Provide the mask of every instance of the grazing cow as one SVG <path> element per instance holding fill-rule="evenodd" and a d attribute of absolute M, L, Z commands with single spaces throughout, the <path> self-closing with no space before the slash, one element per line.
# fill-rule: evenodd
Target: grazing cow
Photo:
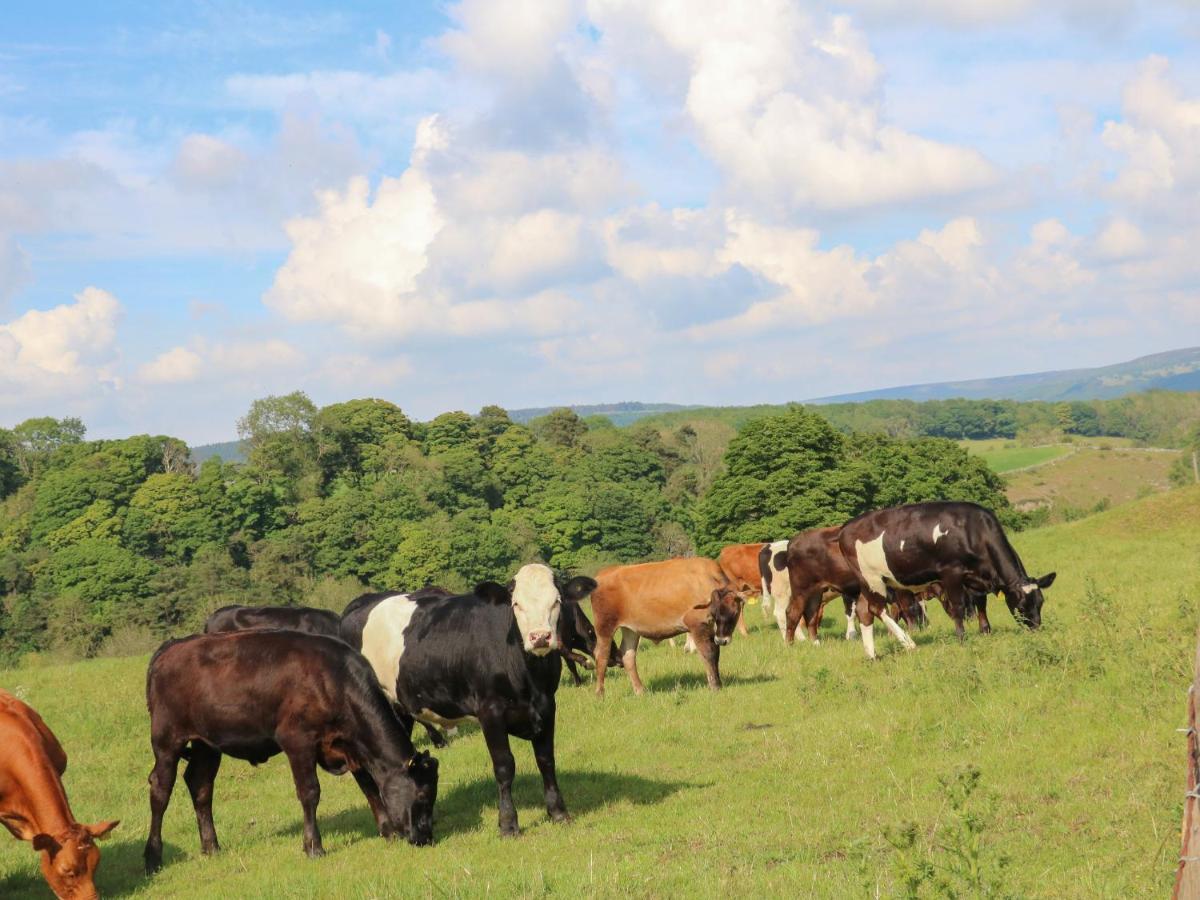
<path fill-rule="evenodd" d="M 401 720 L 411 729 L 413 719 L 449 727 L 468 719 L 477 719 L 487 744 L 499 790 L 499 829 L 505 836 L 519 833 L 517 814 L 510 792 L 516 768 L 509 741 L 510 734 L 530 741 L 543 779 L 546 808 L 551 819 L 559 823 L 570 819 L 557 784 L 554 755 L 556 698 L 562 665 L 559 625 L 562 606 L 576 603 L 596 586 L 592 579 L 579 576 L 559 586 L 548 566 L 532 563 L 521 568 L 508 588 L 490 581 L 477 586 L 472 594 L 461 596 L 384 595 L 356 605 L 343 616 L 343 638 L 363 650 L 390 699 L 405 713 Z M 597 653 L 607 656 L 608 637 L 604 638 Z M 598 672 L 604 664 L 597 658 Z"/>
<path fill-rule="evenodd" d="M 733 587 L 719 564 L 711 559 L 692 557 L 602 569 L 597 576 L 598 585 L 591 598 L 597 636 L 597 694 L 602 695 L 611 639 L 617 628 L 621 628 L 623 664 L 635 692 L 640 695 L 645 690 L 636 669 L 636 651 L 642 636 L 656 642 L 686 632 L 694 642 L 705 664 L 709 688 L 720 689 L 719 648 L 729 643 L 744 602 L 744 595 Z"/>
<path fill-rule="evenodd" d="M 582 680 L 576 664 L 593 669 L 596 649 L 596 631 L 578 603 L 569 603 L 561 606 L 558 629 L 562 646 L 559 650 L 576 686 L 582 685 Z M 610 654 L 608 667 L 621 666 L 620 657 L 615 644 L 610 642 Z"/>
<path fill-rule="evenodd" d="M 307 607 L 280 607 L 231 605 L 217 609 L 207 620 L 204 627 L 205 634 L 257 629 L 282 629 L 339 638 L 341 616 L 331 611 Z"/>
<path fill-rule="evenodd" d="M 315 814 L 320 795 L 317 765 L 336 775 L 352 772 L 366 798 L 383 837 L 401 835 L 416 846 L 432 842 L 432 811 L 437 789 L 437 761 L 424 752 L 417 753 L 365 659 L 339 639 L 288 631 L 256 630 L 187 637 L 167 642 L 152 656 L 147 673 L 147 699 L 155 764 L 150 776 L 151 826 L 144 853 L 148 873 L 162 867 L 161 827 L 181 757 L 188 760 L 184 775 L 194 805 L 203 854 L 219 849 L 212 814 L 213 787 L 223 754 L 258 765 L 282 751 L 288 758 L 304 818 L 303 848 L 311 858 L 324 854 Z"/>
<path fill-rule="evenodd" d="M 758 558 L 764 543 L 726 545 L 718 554 L 718 562 L 730 582 L 739 590 L 751 588 L 759 583 L 760 577 Z M 768 614 L 769 595 L 764 584 L 762 597 L 764 615 Z M 744 616 L 739 616 L 738 630 L 744 636 L 749 634 L 744 621 Z"/>
<path fill-rule="evenodd" d="M 85 826 L 74 819 L 61 779 L 67 765 L 67 756 L 55 736 L 36 711 L 9 693 L 0 689 L 0 821 L 18 840 L 29 841 L 39 854 L 43 876 L 57 897 L 67 900 L 94 900 L 98 895 L 93 878 L 100 860 L 100 851 L 94 841 L 104 838 L 119 824 L 116 820 Z"/>
<path fill-rule="evenodd" d="M 839 546 L 862 588 L 857 610 L 863 633 L 864 649 L 868 657 L 874 658 L 873 621 L 877 615 L 908 650 L 915 647 L 911 639 L 885 611 L 887 588 L 921 588 L 936 582 L 941 583 L 943 595 L 960 639 L 965 635 L 963 627 L 964 592 L 1001 592 L 1016 620 L 1031 628 L 1040 627 L 1044 590 L 1054 582 L 1055 572 L 1039 578 L 1030 578 L 993 512 L 977 504 L 961 502 L 934 502 L 913 504 L 874 511 L 855 518 L 841 527 Z"/>
<path fill-rule="evenodd" d="M 801 626 L 806 627 L 814 644 L 819 644 L 818 631 L 824 605 L 835 596 L 843 597 L 847 624 L 846 639 L 851 640 L 855 635 L 853 605 L 859 593 L 859 585 L 853 569 L 845 559 L 838 543 L 839 526 L 802 531 L 788 542 L 784 563 L 787 569 L 791 595 L 781 627 L 785 641 L 790 642 Z M 781 561 L 777 555 L 771 562 L 777 568 Z"/>

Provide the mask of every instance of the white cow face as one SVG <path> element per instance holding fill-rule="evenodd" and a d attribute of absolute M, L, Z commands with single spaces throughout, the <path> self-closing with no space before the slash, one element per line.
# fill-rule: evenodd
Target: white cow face
<path fill-rule="evenodd" d="M 542 657 L 561 647 L 558 625 L 562 600 L 551 569 L 542 564 L 527 564 L 519 570 L 510 587 L 512 606 L 525 651 Z"/>

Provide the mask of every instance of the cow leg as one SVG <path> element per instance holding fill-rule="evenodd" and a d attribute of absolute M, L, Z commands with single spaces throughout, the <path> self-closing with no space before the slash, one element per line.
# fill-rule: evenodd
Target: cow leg
<path fill-rule="evenodd" d="M 163 817 L 167 808 L 177 775 L 177 770 L 181 747 L 168 747 L 155 744 L 154 749 L 155 763 L 149 777 L 150 791 L 151 819 L 149 834 L 144 851 L 145 872 L 152 874 L 162 867 L 162 845 L 161 830 Z"/>
<path fill-rule="evenodd" d="M 845 636 L 845 640 L 855 640 L 858 636 L 855 625 L 855 615 L 854 602 L 852 598 L 843 595 L 843 600 L 845 616 L 847 625 Z"/>
<path fill-rule="evenodd" d="M 879 616 L 883 621 L 888 630 L 901 644 L 907 650 L 915 650 L 916 646 L 912 639 L 894 619 L 890 616 L 885 608 L 880 611 Z"/>
<path fill-rule="evenodd" d="M 545 802 L 548 814 L 553 821 L 561 823 L 568 822 L 570 818 L 557 783 L 554 752 L 554 739 L 555 715 L 553 707 L 548 716 L 543 717 L 541 730 L 533 735 L 532 742 L 536 762 L 543 779 Z"/>
<path fill-rule="evenodd" d="M 481 713 L 479 720 L 492 761 L 494 774 L 498 785 L 499 797 L 499 828 L 502 836 L 517 836 L 519 832 L 517 813 L 511 795 L 512 784 L 515 776 L 515 762 L 511 749 L 503 711 L 489 711 Z"/>
<path fill-rule="evenodd" d="M 629 678 L 635 694 L 641 696 L 644 692 L 644 687 L 636 667 L 636 654 L 640 641 L 640 634 L 628 628 L 623 628 L 621 644 L 622 664 Z"/>
<path fill-rule="evenodd" d="M 803 621 L 807 623 L 807 629 L 813 646 L 820 646 L 819 627 L 822 616 L 823 600 L 823 590 L 818 587 L 813 589 L 804 596 L 803 607 Z"/>
<path fill-rule="evenodd" d="M 445 737 L 435 725 L 425 722 L 421 722 L 426 731 L 428 737 L 432 744 L 436 748 L 443 748 L 447 746 L 448 742 Z"/>
<path fill-rule="evenodd" d="M 976 596 L 975 601 L 976 611 L 979 623 L 979 629 L 981 634 L 990 634 L 992 630 L 987 614 L 987 603 L 988 597 L 987 593 L 981 593 Z"/>
<path fill-rule="evenodd" d="M 964 613 L 964 593 L 962 583 L 952 578 L 942 578 L 943 596 L 946 608 L 955 624 L 956 634 L 961 643 L 965 641 Z"/>
<path fill-rule="evenodd" d="M 316 770 L 316 759 L 310 748 L 296 749 L 285 748 L 291 767 L 297 795 L 302 807 L 304 822 L 303 849 L 310 858 L 317 858 L 325 855 L 316 818 L 316 812 L 320 797 L 320 786 Z"/>
<path fill-rule="evenodd" d="M 184 779 L 191 795 L 198 825 L 202 853 L 208 855 L 218 851 L 219 847 L 212 815 L 212 801 L 215 779 L 220 766 L 222 755 L 219 751 L 201 743 L 193 743 L 191 757 L 184 771 Z"/>
<path fill-rule="evenodd" d="M 583 681 L 580 675 L 576 664 L 569 654 L 563 654 L 563 659 L 576 687 L 580 686 Z"/>
<path fill-rule="evenodd" d="M 720 649 L 715 643 L 710 632 L 695 636 L 699 654 L 705 664 L 708 687 L 713 690 L 719 690 L 722 686 L 719 670 L 719 657 Z"/>
<path fill-rule="evenodd" d="M 862 642 L 865 654 L 868 659 L 876 659 L 873 630 L 874 614 L 866 596 L 860 595 L 856 603 L 856 610 L 862 638 Z"/>
<path fill-rule="evenodd" d="M 386 839 L 395 835 L 388 819 L 386 809 L 382 801 L 378 787 L 373 778 L 363 769 L 355 769 L 352 773 L 362 792 L 366 798 L 377 825 L 380 835 Z"/>
<path fill-rule="evenodd" d="M 596 681 L 596 694 L 601 697 L 604 693 L 604 685 L 612 646 L 612 638 L 616 628 L 603 623 L 598 615 L 595 628 L 597 634 L 595 663 Z"/>
<path fill-rule="evenodd" d="M 793 597 L 782 612 L 778 622 L 785 645 L 793 645 L 799 629 L 807 620 L 806 616 L 807 608 L 804 598 Z"/>

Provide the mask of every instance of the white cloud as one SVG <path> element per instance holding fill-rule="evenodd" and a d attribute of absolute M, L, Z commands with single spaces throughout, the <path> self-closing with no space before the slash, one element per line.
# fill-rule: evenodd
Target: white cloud
<path fill-rule="evenodd" d="M 0 394 L 4 405 L 19 405 L 31 397 L 51 396 L 95 389 L 98 385 L 113 388 L 120 386 L 115 371 L 117 325 L 122 313 L 121 305 L 110 293 L 95 287 L 88 287 L 75 296 L 75 302 L 54 307 L 48 310 L 31 310 L 0 327 L 0 384 L 6 387 Z"/>
<path fill-rule="evenodd" d="M 588 11 L 603 33 L 602 46 L 619 61 L 645 68 L 645 79 L 685 87 L 682 103 L 702 147 L 723 170 L 729 193 L 771 211 L 860 209 L 971 191 L 994 183 L 997 173 L 978 151 L 924 138 L 884 121 L 880 99 L 880 68 L 863 35 L 845 16 L 810 15 L 797 6 L 770 0 L 731 4 L 721 2 L 641 4 L 630 0 L 591 0 Z"/>
<path fill-rule="evenodd" d="M 200 381 L 222 381 L 235 377 L 298 369 L 306 360 L 304 353 L 287 341 L 276 338 L 261 340 L 244 340 L 216 343 L 203 339 L 196 339 L 190 347 L 178 346 L 166 351 L 138 369 L 138 378 L 144 385 L 176 384 Z"/>
<path fill-rule="evenodd" d="M 140 379 L 147 384 L 168 384 L 194 381 L 200 374 L 203 367 L 203 361 L 199 354 L 184 347 L 175 347 L 163 353 L 150 362 L 140 367 L 138 373 Z"/>
<path fill-rule="evenodd" d="M 28 255 L 12 236 L 0 232 L 0 310 L 3 310 L 8 300 L 29 280 L 30 266 Z"/>

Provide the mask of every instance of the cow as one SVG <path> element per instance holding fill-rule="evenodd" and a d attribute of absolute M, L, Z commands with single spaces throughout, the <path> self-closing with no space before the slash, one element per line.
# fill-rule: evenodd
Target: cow
<path fill-rule="evenodd" d="M 307 607 L 279 607 L 228 605 L 220 608 L 209 616 L 203 630 L 205 634 L 255 629 L 284 629 L 339 638 L 341 616 L 331 611 Z"/>
<path fill-rule="evenodd" d="M 964 592 L 1002 592 L 1016 621 L 1032 629 L 1040 628 L 1044 589 L 1054 583 L 1055 572 L 1038 578 L 1030 578 L 993 512 L 972 502 L 926 502 L 878 510 L 853 518 L 842 527 L 837 540 L 861 587 L 857 608 L 866 656 L 874 659 L 873 620 L 878 616 L 907 649 L 916 648 L 911 639 L 885 610 L 887 588 L 916 589 L 939 582 L 960 641 L 965 635 L 963 626 Z"/>
<path fill-rule="evenodd" d="M 108 836 L 120 822 L 111 820 L 89 826 L 78 823 L 71 810 L 61 778 L 67 768 L 67 756 L 56 737 L 36 711 L 11 694 L 0 689 L 0 820 L 17 840 L 28 841 L 39 854 L 43 876 L 55 895 L 63 900 L 93 900 L 99 896 L 93 878 L 100 861 L 100 851 L 95 842 Z"/>
<path fill-rule="evenodd" d="M 505 837 L 519 834 L 518 816 L 510 793 L 516 767 L 508 738 L 514 736 L 530 741 L 543 780 L 546 809 L 553 822 L 566 822 L 570 818 L 557 783 L 554 754 L 556 695 L 562 668 L 559 622 L 562 606 L 577 603 L 597 586 L 595 581 L 582 575 L 558 585 L 551 569 L 538 563 L 523 566 L 507 587 L 494 582 L 483 582 L 469 595 L 443 597 L 397 594 L 379 596 L 348 609 L 343 617 L 342 638 L 360 649 L 374 670 L 388 697 L 403 711 L 402 722 L 410 730 L 414 719 L 448 727 L 469 719 L 477 720 L 486 741 L 499 791 L 499 830 Z M 608 636 L 603 639 L 597 652 L 598 674 L 606 663 Z"/>
<path fill-rule="evenodd" d="M 740 589 L 750 588 L 759 583 L 760 577 L 758 559 L 764 544 L 760 543 L 726 545 L 718 555 L 718 562 L 730 582 Z M 764 616 L 769 612 L 767 605 L 770 598 L 764 585 L 762 595 Z M 744 616 L 739 616 L 738 629 L 743 636 L 749 635 L 744 620 Z M 689 640 L 688 649 L 694 650 Z"/>
<path fill-rule="evenodd" d="M 824 605 L 837 595 L 843 598 L 847 625 L 846 640 L 855 638 L 854 603 L 859 593 L 859 585 L 854 572 L 843 556 L 838 543 L 839 526 L 803 531 L 789 540 L 783 561 L 776 555 L 770 563 L 777 570 L 781 562 L 787 567 L 790 598 L 780 625 L 786 642 L 790 643 L 801 627 L 806 627 L 814 644 L 819 644 L 818 630 Z"/>
<path fill-rule="evenodd" d="M 596 633 L 594 627 L 578 603 L 561 605 L 558 630 L 562 646 L 559 651 L 572 677 L 575 686 L 581 686 L 582 680 L 576 664 L 593 669 L 596 649 Z M 610 654 L 608 667 L 616 667 L 621 665 L 619 654 L 614 643 L 610 642 Z"/>
<path fill-rule="evenodd" d="M 212 814 L 213 787 L 224 754 L 257 765 L 282 752 L 288 757 L 304 819 L 303 849 L 311 858 L 325 855 L 315 815 L 320 795 L 317 766 L 336 775 L 351 772 L 366 797 L 382 837 L 402 836 L 415 846 L 432 843 L 432 812 L 437 790 L 438 763 L 425 752 L 416 753 L 409 736 L 394 713 L 368 662 L 343 641 L 325 636 L 278 630 L 254 630 L 185 637 L 162 644 L 148 666 L 146 692 L 155 762 L 150 777 L 151 825 L 143 856 L 148 874 L 162 865 L 161 825 L 174 785 L 180 757 L 188 760 L 184 775 L 195 808 L 203 854 L 219 850 Z"/>
<path fill-rule="evenodd" d="M 635 693 L 640 695 L 645 691 L 636 668 L 636 651 L 641 638 L 645 637 L 656 642 L 686 632 L 694 642 L 705 665 L 708 684 L 711 689 L 720 689 L 719 648 L 729 643 L 744 604 L 744 594 L 736 590 L 718 563 L 703 556 L 605 568 L 597 574 L 597 587 L 591 598 L 597 637 L 596 672 L 596 694 L 602 696 L 611 640 L 617 628 L 621 628 L 623 664 Z"/>

